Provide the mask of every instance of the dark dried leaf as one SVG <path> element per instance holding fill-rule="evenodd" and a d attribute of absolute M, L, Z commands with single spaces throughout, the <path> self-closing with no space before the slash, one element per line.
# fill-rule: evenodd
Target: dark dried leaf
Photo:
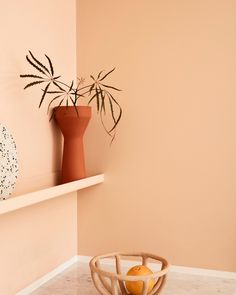
<path fill-rule="evenodd" d="M 100 71 L 97 77 L 97 81 L 99 79 L 103 71 L 104 70 Z"/>
<path fill-rule="evenodd" d="M 109 136 L 112 136 L 112 134 L 110 134 L 105 125 L 103 119 L 102 112 L 100 112 L 100 116 L 101 122 L 103 126 L 104 129 Z"/>
<path fill-rule="evenodd" d="M 74 82 L 73 80 L 70 86 L 69 91 L 70 92 L 71 91 L 73 87 Z"/>
<path fill-rule="evenodd" d="M 100 83 L 100 85 L 104 86 L 104 87 L 112 89 L 118 91 L 123 91 L 115 87 L 107 85 Z"/>
<path fill-rule="evenodd" d="M 89 92 L 89 94 L 90 96 L 92 91 L 93 91 L 95 84 L 92 84 L 88 92 Z"/>
<path fill-rule="evenodd" d="M 49 113 L 50 107 L 53 102 L 60 97 L 61 97 L 61 95 L 57 95 L 59 96 L 54 97 L 50 102 L 48 106 L 47 113 Z"/>
<path fill-rule="evenodd" d="M 44 99 L 48 89 L 50 85 L 50 83 L 48 83 L 44 90 L 42 97 L 40 101 L 39 108 L 40 108 Z"/>
<path fill-rule="evenodd" d="M 78 88 L 78 91 L 80 91 L 84 89 L 89 88 L 93 85 L 95 84 L 90 84 L 92 85 L 83 86 L 85 87 Z"/>
<path fill-rule="evenodd" d="M 89 105 L 96 96 L 98 94 L 95 93 L 89 101 L 88 104 Z"/>
<path fill-rule="evenodd" d="M 55 80 L 58 79 L 62 76 L 57 76 L 52 78 Z"/>
<path fill-rule="evenodd" d="M 79 117 L 79 115 L 78 110 L 76 105 L 76 101 L 72 101 L 74 100 L 69 96 L 70 99 L 74 107 L 77 114 L 77 117 Z"/>
<path fill-rule="evenodd" d="M 65 92 L 59 91 L 47 91 L 48 94 L 56 94 L 63 93 Z"/>
<path fill-rule="evenodd" d="M 26 55 L 26 60 L 36 69 L 43 74 L 46 75 L 45 71 L 44 71 L 38 66 L 29 59 L 28 55 Z"/>
<path fill-rule="evenodd" d="M 100 112 L 102 112 L 103 110 L 105 116 L 106 113 L 105 105 L 105 101 L 106 93 L 105 95 L 106 92 L 102 90 L 100 86 L 99 87 L 101 101 L 101 105 Z"/>
<path fill-rule="evenodd" d="M 66 92 L 66 90 L 61 87 L 58 83 L 53 80 L 53 84 L 57 86 L 61 91 Z"/>
<path fill-rule="evenodd" d="M 58 106 L 53 109 L 52 114 L 49 120 L 50 122 L 52 120 L 55 114 L 56 110 L 60 107 L 64 100 L 64 98 L 59 102 Z"/>
<path fill-rule="evenodd" d="M 115 117 L 114 110 L 111 98 L 109 97 L 108 96 L 109 100 L 110 106 L 112 117 L 115 124 L 116 122 L 116 118 Z"/>
<path fill-rule="evenodd" d="M 37 84 L 43 83 L 45 81 L 41 80 L 39 81 L 35 81 L 28 84 L 23 88 L 25 89 L 29 87 L 33 86 Z"/>
<path fill-rule="evenodd" d="M 21 78 L 32 78 L 45 79 L 43 77 L 31 74 L 27 74 L 25 75 L 20 75 Z"/>
<path fill-rule="evenodd" d="M 33 60 L 43 69 L 50 74 L 50 73 L 46 66 L 44 65 L 37 59 L 35 57 L 29 49 L 29 52 Z"/>
<path fill-rule="evenodd" d="M 54 75 L 54 71 L 52 63 L 49 57 L 45 54 L 45 55 L 48 60 L 50 67 L 52 77 Z"/>
<path fill-rule="evenodd" d="M 113 102 L 117 105 L 119 112 L 118 118 L 116 119 L 114 115 L 115 121 L 114 119 L 115 125 L 114 123 L 113 127 L 108 131 L 111 132 L 115 129 L 121 118 L 122 114 L 122 109 L 119 104 L 109 92 L 108 94 L 109 96 Z M 111 113 L 113 110 L 113 114 L 114 112 L 113 103 L 110 104 L 112 104 Z"/>
<path fill-rule="evenodd" d="M 114 67 L 113 69 L 103 76 L 99 81 L 102 81 L 103 80 L 116 69 Z"/>
<path fill-rule="evenodd" d="M 100 106 L 100 99 L 99 95 L 100 93 L 96 87 L 95 92 L 96 90 L 96 96 L 97 100 L 96 98 L 97 106 L 97 112 L 99 112 Z"/>

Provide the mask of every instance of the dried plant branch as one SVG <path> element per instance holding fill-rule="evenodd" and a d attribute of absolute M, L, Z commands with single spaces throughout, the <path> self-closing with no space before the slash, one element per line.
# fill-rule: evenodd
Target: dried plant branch
<path fill-rule="evenodd" d="M 52 62 L 48 55 L 44 54 L 49 64 L 49 68 L 29 51 L 29 55 L 26 55 L 26 61 L 41 75 L 35 74 L 28 74 L 20 75 L 21 78 L 34 79 L 38 79 L 25 85 L 24 89 L 43 83 L 47 83 L 44 89 L 42 89 L 43 93 L 40 100 L 39 106 L 40 108 L 47 95 L 57 94 L 52 98 L 50 98 L 47 110 L 49 114 L 50 106 L 60 98 L 61 98 L 57 106 L 53 110 L 50 120 L 52 119 L 58 107 L 62 105 L 64 101 L 68 108 L 70 101 L 75 108 L 78 115 L 77 107 L 79 99 L 88 99 L 88 105 L 95 101 L 96 101 L 96 106 L 97 112 L 100 116 L 100 119 L 106 133 L 111 136 L 113 142 L 116 132 L 116 128 L 122 116 L 122 108 L 118 102 L 110 91 L 122 91 L 119 89 L 111 85 L 104 84 L 103 81 L 116 69 L 114 68 L 108 72 L 100 71 L 97 76 L 91 75 L 90 76 L 92 83 L 81 87 L 85 79 L 82 78 L 78 80 L 76 85 L 73 79 L 69 85 L 58 79 L 62 76 L 54 76 L 54 70 Z M 109 129 L 104 122 L 104 118 L 103 117 L 109 114 L 106 108 L 106 101 L 110 110 L 110 114 L 113 124 Z"/>

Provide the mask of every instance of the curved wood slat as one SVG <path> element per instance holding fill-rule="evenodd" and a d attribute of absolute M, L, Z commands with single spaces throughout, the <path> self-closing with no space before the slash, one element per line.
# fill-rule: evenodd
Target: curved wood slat
<path fill-rule="evenodd" d="M 167 260 L 164 258 L 153 254 L 141 252 L 133 253 L 121 253 L 118 252 L 99 256 L 95 256 L 90 262 L 90 267 L 93 280 L 95 286 L 99 292 L 103 295 L 129 295 L 126 290 L 125 285 L 125 281 L 143 281 L 143 288 L 142 295 L 155 295 L 160 294 L 165 284 L 166 279 L 166 275 L 168 271 L 170 266 Z M 121 260 L 122 256 L 127 257 L 131 256 L 134 257 L 142 257 L 142 264 L 146 266 L 148 265 L 148 259 L 152 259 L 160 263 L 162 263 L 161 270 L 149 275 L 133 276 L 123 275 L 121 269 Z M 105 271 L 101 268 L 100 260 L 104 259 L 106 258 L 114 258 L 116 265 L 116 273 Z M 149 281 L 152 279 L 157 279 L 157 280 L 152 290 L 148 292 Z M 111 282 L 111 286 L 106 280 L 106 278 L 110 278 Z"/>

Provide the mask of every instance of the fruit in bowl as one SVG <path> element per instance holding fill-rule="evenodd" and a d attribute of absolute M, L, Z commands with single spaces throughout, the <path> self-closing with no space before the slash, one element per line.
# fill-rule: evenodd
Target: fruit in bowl
<path fill-rule="evenodd" d="M 143 281 L 126 281 L 126 287 L 129 293 L 133 295 L 141 295 L 144 287 L 144 285 Z M 154 273 L 147 267 L 143 265 L 137 265 L 133 267 L 127 272 L 127 276 L 141 276 L 150 275 Z M 148 283 L 148 293 L 152 290 L 155 284 L 155 280 L 154 279 L 150 279 Z"/>

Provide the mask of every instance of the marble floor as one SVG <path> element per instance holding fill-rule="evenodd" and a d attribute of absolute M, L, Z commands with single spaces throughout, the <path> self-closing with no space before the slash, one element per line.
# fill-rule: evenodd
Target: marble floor
<path fill-rule="evenodd" d="M 164 295 L 236 295 L 236 280 L 230 279 L 222 279 L 211 277 L 205 277 L 198 275 L 191 275 L 176 273 L 169 273 L 166 285 L 162 293 Z M 77 263 L 69 268 L 65 271 L 32 293 L 34 295 L 99 295 L 99 294 L 94 287 L 91 279 L 88 266 L 82 263 Z"/>

